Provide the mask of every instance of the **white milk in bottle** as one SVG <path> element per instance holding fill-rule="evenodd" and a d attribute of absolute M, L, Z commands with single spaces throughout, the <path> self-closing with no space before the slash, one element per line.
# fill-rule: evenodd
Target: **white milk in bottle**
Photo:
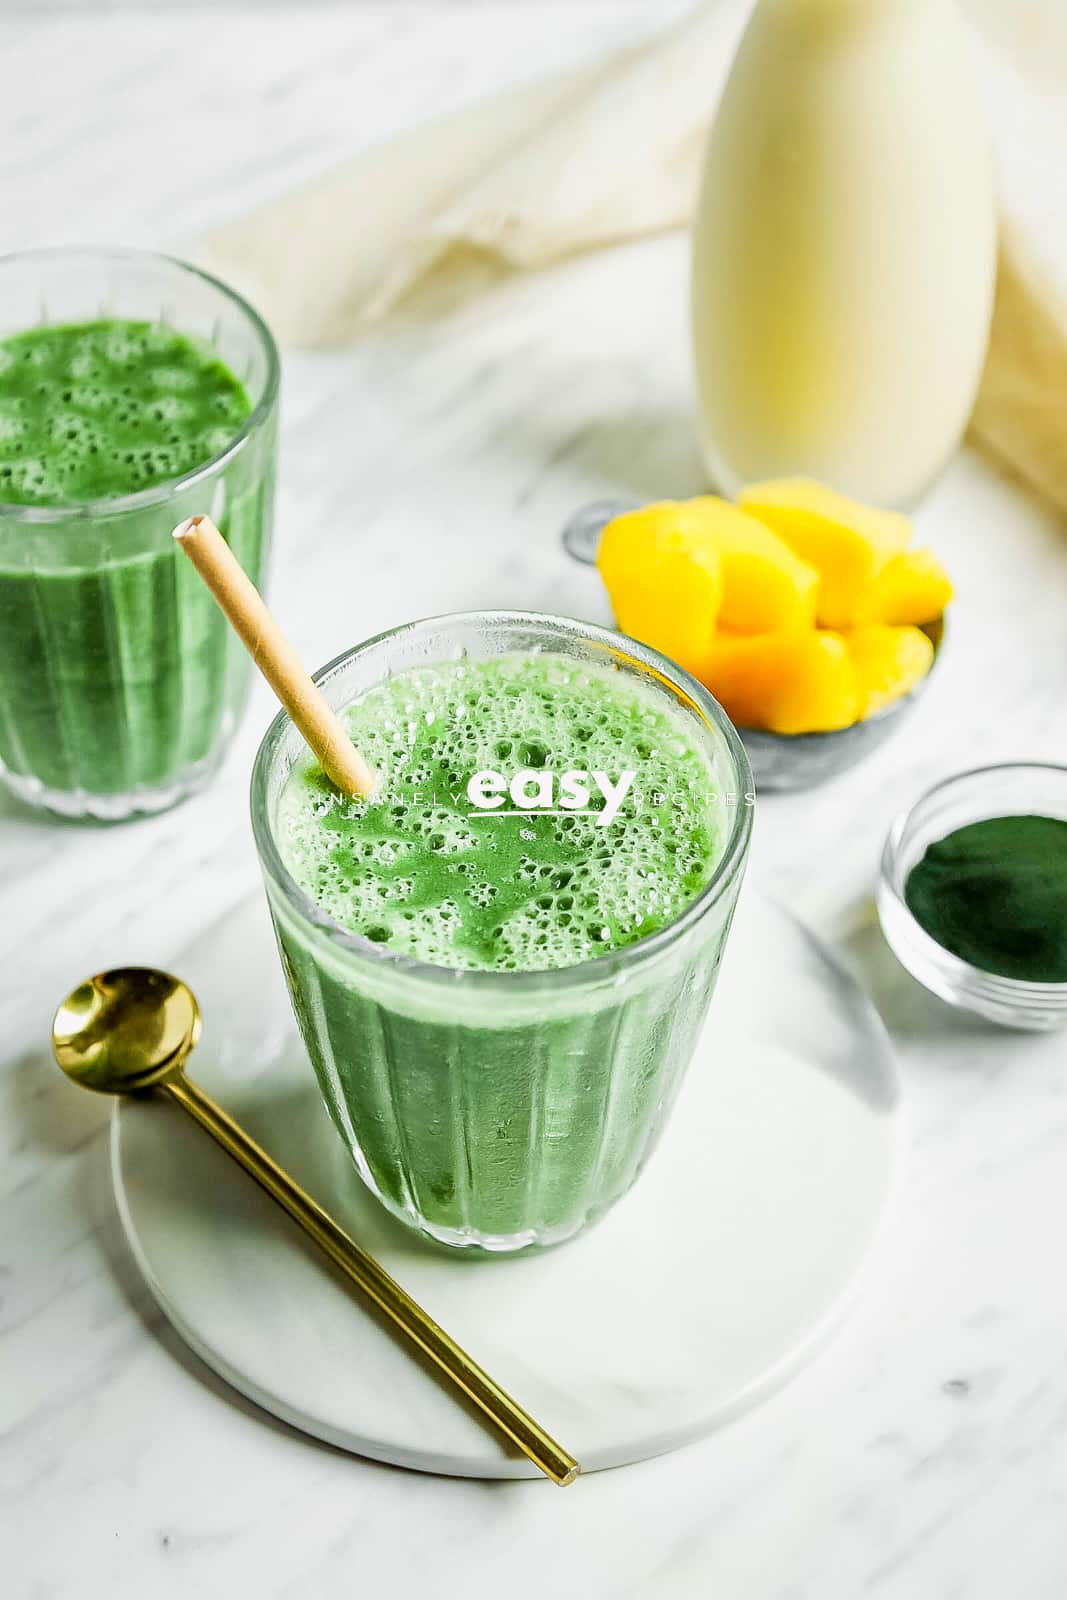
<path fill-rule="evenodd" d="M 728 494 L 752 480 L 803 473 L 877 505 L 911 505 L 945 464 L 961 437 L 975 397 L 987 340 L 995 275 L 996 223 L 990 160 L 963 27 L 950 0 L 758 0 L 732 69 L 710 134 L 692 249 L 692 320 L 705 461 L 714 482 Z"/>

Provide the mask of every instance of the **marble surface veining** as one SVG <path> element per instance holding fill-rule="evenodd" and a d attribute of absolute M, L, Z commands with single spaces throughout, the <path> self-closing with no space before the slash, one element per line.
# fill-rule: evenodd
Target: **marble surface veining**
<path fill-rule="evenodd" d="M 1067 529 L 985 465 L 963 455 L 922 511 L 919 524 L 958 580 L 958 599 L 939 674 L 901 734 L 861 767 L 810 795 L 767 798 L 759 807 L 752 875 L 832 940 L 858 968 L 892 1032 L 905 1072 L 909 1172 L 898 1219 L 857 1310 L 831 1347 L 779 1396 L 717 1435 L 672 1457 L 585 1480 L 562 1496 L 546 1484 L 448 1482 L 364 1463 L 306 1440 L 238 1399 L 187 1353 L 148 1298 L 119 1235 L 105 1160 L 107 1105 L 66 1086 L 45 1052 L 53 1004 L 81 975 L 122 960 L 182 967 L 183 953 L 258 880 L 245 806 L 249 761 L 272 708 L 258 689 L 229 761 L 211 791 L 165 817 L 109 830 L 58 827 L 0 800 L 0 949 L 4 1026 L 0 1078 L 0 1587 L 14 1600 L 32 1597 L 365 1594 L 620 1600 L 718 1595 L 727 1600 L 1057 1600 L 1067 1588 L 1067 1382 L 1062 1222 L 1067 1206 L 1067 1051 L 1063 1037 L 1009 1035 L 946 1011 L 897 968 L 877 932 L 871 898 L 882 840 L 895 811 L 941 774 L 1001 757 L 1062 758 L 1067 748 Z M 618 250 L 494 290 L 433 320 L 404 317 L 344 353 L 287 358 L 274 604 L 300 650 L 316 665 L 358 638 L 415 615 L 487 603 L 606 615 L 595 577 L 563 560 L 556 530 L 576 503 L 604 494 L 679 494 L 699 488 L 686 354 L 685 243 L 676 237 Z M 163 246 L 351 151 L 474 96 L 633 36 L 679 6 L 536 0 L 521 6 L 382 4 L 92 16 L 7 11 L 0 19 L 0 249 L 84 239 Z"/>

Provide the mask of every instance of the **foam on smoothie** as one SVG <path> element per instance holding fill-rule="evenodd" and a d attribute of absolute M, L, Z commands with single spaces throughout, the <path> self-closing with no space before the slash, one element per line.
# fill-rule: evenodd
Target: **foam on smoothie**
<path fill-rule="evenodd" d="M 211 350 L 164 324 L 123 320 L 108 320 L 91 323 L 35 327 L 0 342 L 0 502 L 56 507 L 131 493 L 183 475 L 222 452 L 252 408 L 245 388 Z"/>
<path fill-rule="evenodd" d="M 725 828 L 709 765 L 682 723 L 634 682 L 557 657 L 528 654 L 483 661 L 464 661 L 404 673 L 374 688 L 344 714 L 354 741 L 379 773 L 379 790 L 370 803 L 339 796 L 315 764 L 294 768 L 280 802 L 277 830 L 282 855 L 295 878 L 339 925 L 424 961 L 455 967 L 505 971 L 562 968 L 628 945 L 673 920 L 705 885 L 722 850 Z M 475 813 L 465 787 L 473 774 L 490 768 L 508 778 L 520 769 L 604 771 L 615 782 L 626 769 L 637 775 L 616 818 L 602 827 L 596 820 L 605 803 L 595 789 L 590 810 L 559 815 Z"/>

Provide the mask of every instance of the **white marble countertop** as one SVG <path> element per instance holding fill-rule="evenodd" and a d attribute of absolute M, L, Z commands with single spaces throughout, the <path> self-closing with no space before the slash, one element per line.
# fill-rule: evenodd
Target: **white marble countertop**
<path fill-rule="evenodd" d="M 271 708 L 259 690 L 229 762 L 210 792 L 162 818 L 106 831 L 58 827 L 0 800 L 0 964 L 4 973 L 0 1106 L 0 1584 L 10 1597 L 368 1595 L 662 1597 L 720 1594 L 728 1600 L 1059 1599 L 1066 1589 L 1067 1383 L 1062 1223 L 1067 1205 L 1067 1055 L 1063 1038 L 1009 1035 L 947 1012 L 896 967 L 876 928 L 871 899 L 881 844 L 893 813 L 939 775 L 997 757 L 1062 758 L 1067 745 L 1067 538 L 1065 528 L 981 463 L 963 456 L 922 512 L 922 526 L 958 580 L 959 597 L 942 664 L 906 731 L 857 770 L 814 794 L 760 802 L 752 872 L 854 961 L 892 1031 L 905 1075 L 909 1168 L 900 1215 L 853 1316 L 830 1347 L 781 1394 L 719 1434 L 668 1458 L 584 1480 L 562 1497 L 546 1484 L 450 1482 L 368 1464 L 306 1440 L 237 1398 L 188 1354 L 148 1297 L 119 1234 L 105 1156 L 107 1106 L 68 1088 L 49 1060 L 45 1035 L 53 1004 L 80 976 L 121 960 L 180 966 L 197 935 L 258 883 L 244 798 L 251 756 Z M 436 322 L 398 321 L 343 354 L 287 358 L 274 603 L 309 661 L 411 616 L 489 602 L 603 615 L 596 581 L 560 556 L 556 530 L 576 503 L 604 492 L 689 492 L 699 487 L 687 377 L 683 241 L 673 238 L 618 250 L 494 292 Z M 170 246 L 196 227 L 437 111 L 648 28 L 672 9 L 639 3 L 381 4 L 84 17 L 7 12 L 3 23 L 0 248 L 80 239 Z"/>

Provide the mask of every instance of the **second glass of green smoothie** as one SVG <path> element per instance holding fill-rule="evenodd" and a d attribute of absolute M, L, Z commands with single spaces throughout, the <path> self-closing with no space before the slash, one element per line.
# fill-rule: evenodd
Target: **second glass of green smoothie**
<path fill-rule="evenodd" d="M 365 1183 L 394 1214 L 443 1244 L 502 1252 L 562 1242 L 610 1207 L 634 1182 L 663 1130 L 707 1012 L 744 870 L 751 829 L 751 776 L 740 740 L 719 706 L 695 680 L 654 651 L 606 630 L 560 618 L 500 611 L 445 617 L 397 629 L 347 653 L 316 675 L 327 701 L 348 713 L 357 744 L 377 767 L 381 792 L 365 806 L 332 793 L 286 714 L 277 717 L 260 748 L 251 786 L 253 824 L 278 945 L 295 1012 L 330 1115 Z M 563 792 L 538 813 L 492 793 L 494 778 L 466 770 L 474 758 L 478 768 L 636 767 L 624 819 L 568 808 Z M 468 783 L 489 785 L 492 810 L 476 812 Z M 568 784 L 595 776 L 568 772 Z"/>
<path fill-rule="evenodd" d="M 255 311 L 224 284 L 179 261 L 140 251 L 65 249 L 26 252 L 0 260 L 0 779 L 25 802 L 68 816 L 111 820 L 162 810 L 203 785 L 218 765 L 247 697 L 250 662 L 197 574 L 174 548 L 174 524 L 199 511 L 211 514 L 253 581 L 260 585 L 272 527 L 279 374 L 272 335 Z"/>

